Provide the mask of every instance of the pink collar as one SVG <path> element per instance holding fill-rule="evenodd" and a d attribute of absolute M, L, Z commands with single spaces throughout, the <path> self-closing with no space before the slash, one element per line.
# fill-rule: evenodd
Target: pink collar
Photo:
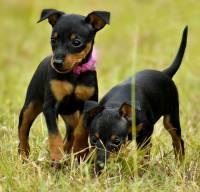
<path fill-rule="evenodd" d="M 95 71 L 96 69 L 96 51 L 94 48 L 93 50 L 90 57 L 89 61 L 87 63 L 83 64 L 80 66 L 78 65 L 73 68 L 73 73 L 77 75 L 81 75 L 79 74 L 89 71 Z"/>

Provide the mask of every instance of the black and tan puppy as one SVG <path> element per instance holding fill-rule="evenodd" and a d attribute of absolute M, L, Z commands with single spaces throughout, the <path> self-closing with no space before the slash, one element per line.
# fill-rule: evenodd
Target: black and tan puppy
<path fill-rule="evenodd" d="M 180 66 L 185 50 L 187 39 L 187 27 L 183 31 L 182 41 L 179 50 L 175 59 L 171 66 L 162 72 L 154 70 L 145 70 L 137 73 L 135 79 L 131 78 L 116 86 L 107 93 L 99 103 L 92 101 L 87 101 L 85 104 L 84 126 L 88 128 L 91 145 L 97 148 L 96 167 L 96 171 L 98 172 L 104 167 L 106 160 L 109 156 L 110 152 L 118 150 L 125 141 L 127 137 L 127 135 L 130 140 L 132 135 L 131 122 L 132 117 L 131 98 L 131 91 L 135 84 L 135 107 L 134 111 L 136 116 L 136 140 L 139 147 L 145 147 L 150 145 L 151 136 L 153 132 L 154 125 L 162 115 L 164 118 L 164 126 L 170 134 L 172 138 L 175 155 L 178 159 L 182 159 L 184 154 L 184 143 L 181 137 L 181 128 L 179 120 L 179 107 L 178 92 L 172 78 Z M 134 83 L 131 83 L 133 79 Z"/>
<path fill-rule="evenodd" d="M 110 13 L 103 11 L 95 11 L 86 16 L 74 14 L 66 14 L 60 11 L 53 9 L 46 9 L 42 11 L 39 23 L 47 18 L 52 27 L 51 43 L 53 54 L 45 58 L 38 67 L 32 78 L 27 91 L 25 102 L 20 114 L 18 130 L 20 143 L 19 144 L 19 152 L 24 158 L 28 157 L 30 149 L 28 139 L 31 126 L 36 117 L 43 111 L 48 129 L 48 136 L 51 159 L 57 162 L 62 158 L 62 151 L 70 151 L 73 144 L 75 152 L 79 150 L 79 146 L 83 145 L 81 142 L 81 130 L 74 130 L 77 126 L 83 110 L 84 102 L 89 99 L 96 101 L 98 100 L 98 87 L 95 66 L 95 59 L 93 55 L 93 46 L 96 33 L 109 23 Z M 58 115 L 61 115 L 66 124 L 66 136 L 63 143 L 57 124 Z"/>

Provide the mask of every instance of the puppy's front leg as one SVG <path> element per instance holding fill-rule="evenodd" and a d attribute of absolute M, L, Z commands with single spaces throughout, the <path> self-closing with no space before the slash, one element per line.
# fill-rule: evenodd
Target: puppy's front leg
<path fill-rule="evenodd" d="M 78 125 L 75 129 L 74 132 L 73 150 L 74 153 L 77 153 L 76 157 L 77 155 L 78 159 L 82 158 L 83 160 L 85 156 L 86 156 L 88 152 L 88 137 L 89 133 L 87 129 L 85 127 L 84 129 L 83 122 L 84 118 L 83 113 L 80 117 Z"/>
<path fill-rule="evenodd" d="M 48 137 L 50 153 L 52 161 L 57 162 L 62 159 L 63 155 L 63 143 L 62 138 L 57 125 L 57 116 L 55 104 L 57 103 L 53 100 L 50 101 L 45 103 L 43 111 L 45 118 L 48 130 Z"/>

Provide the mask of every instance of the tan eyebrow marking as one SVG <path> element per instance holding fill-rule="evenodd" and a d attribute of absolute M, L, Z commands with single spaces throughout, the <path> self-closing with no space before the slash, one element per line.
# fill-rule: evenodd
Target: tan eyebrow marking
<path fill-rule="evenodd" d="M 116 137 L 116 135 L 112 135 L 111 138 L 112 142 Z"/>
<path fill-rule="evenodd" d="M 70 36 L 70 40 L 72 40 L 76 38 L 76 35 L 72 33 Z"/>
<path fill-rule="evenodd" d="M 95 134 L 95 135 L 98 140 L 100 136 L 98 132 L 96 133 Z"/>
<path fill-rule="evenodd" d="M 55 38 L 59 37 L 58 36 L 58 33 L 56 32 L 54 33 L 53 33 L 52 37 Z"/>

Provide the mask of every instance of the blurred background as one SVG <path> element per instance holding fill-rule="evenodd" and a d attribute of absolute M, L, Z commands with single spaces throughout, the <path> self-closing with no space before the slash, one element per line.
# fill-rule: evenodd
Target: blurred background
<path fill-rule="evenodd" d="M 193 109 L 198 106 L 199 91 L 198 90 L 200 72 L 199 68 L 200 64 L 200 57 L 199 53 L 200 43 L 199 31 L 200 3 L 194 0 L 189 0 L 185 1 L 179 0 L 174 1 L 156 0 L 147 1 L 143 0 L 125 0 L 121 2 L 113 0 L 105 1 L 90 0 L 84 1 L 72 0 L 54 1 L 48 0 L 40 1 L 36 0 L 30 1 L 20 0 L 1 0 L 0 23 L 1 23 L 0 40 L 0 85 L 1 89 L 0 94 L 0 105 L 1 113 L 12 112 L 18 112 L 19 108 L 22 104 L 26 89 L 32 75 L 40 61 L 46 56 L 51 53 L 50 40 L 51 27 L 46 20 L 38 25 L 36 23 L 43 8 L 55 8 L 70 13 L 76 13 L 86 15 L 93 10 L 107 10 L 111 12 L 111 24 L 97 34 L 95 45 L 99 52 L 98 63 L 98 76 L 101 96 L 112 86 L 141 69 L 147 68 L 162 69 L 168 66 L 172 61 L 178 49 L 183 29 L 185 25 L 189 26 L 188 44 L 183 64 L 174 79 L 177 83 L 180 91 L 182 106 L 185 110 L 193 102 Z"/>
<path fill-rule="evenodd" d="M 95 45 L 98 51 L 98 61 L 97 68 L 100 93 L 101 98 L 111 87 L 132 75 L 137 71 L 148 68 L 161 70 L 169 66 L 173 60 L 177 52 L 181 38 L 182 31 L 187 24 L 189 26 L 188 43 L 182 64 L 174 79 L 177 85 L 180 96 L 180 101 L 181 121 L 183 133 L 183 137 L 186 141 L 186 146 L 190 147 L 194 143 L 199 141 L 198 135 L 200 134 L 200 108 L 199 104 L 200 94 L 199 85 L 200 87 L 200 1 L 192 0 L 176 0 L 172 1 L 164 0 L 125 0 L 121 1 L 111 0 L 61 0 L 57 1 L 53 0 L 0 0 L 0 109 L 0 140 L 5 141 L 14 139 L 13 146 L 13 153 L 16 153 L 17 139 L 17 124 L 19 111 L 24 101 L 26 90 L 33 73 L 40 62 L 45 57 L 51 53 L 50 41 L 51 27 L 46 20 L 39 24 L 35 24 L 39 18 L 42 9 L 47 8 L 53 8 L 61 10 L 67 13 L 76 13 L 86 15 L 94 10 L 106 10 L 111 12 L 111 21 L 109 26 L 107 26 L 97 34 Z M 165 146 L 165 143 L 170 143 L 169 138 L 166 133 L 161 132 L 162 126 L 158 125 L 155 137 L 159 140 L 159 145 L 172 148 L 170 144 Z M 39 142 L 34 136 L 40 134 L 40 120 L 37 128 L 31 133 L 32 142 L 36 142 L 39 146 Z M 12 151 L 8 150 L 5 154 L 9 155 Z M 47 136 L 45 132 L 40 139 Z"/>

